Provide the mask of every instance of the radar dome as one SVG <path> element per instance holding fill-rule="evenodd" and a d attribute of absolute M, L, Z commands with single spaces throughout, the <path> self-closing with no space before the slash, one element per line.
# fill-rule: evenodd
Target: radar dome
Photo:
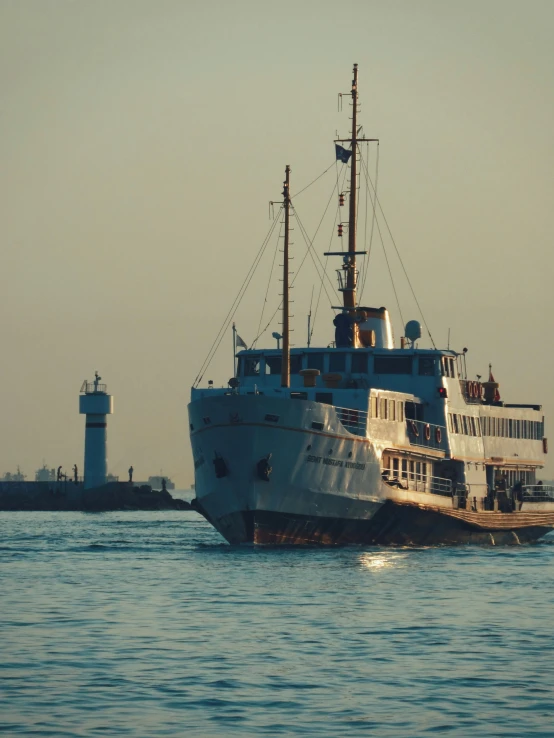
<path fill-rule="evenodd" d="M 405 329 L 405 337 L 413 343 L 421 337 L 422 333 L 421 328 L 421 324 L 416 320 L 411 320 L 406 324 Z"/>

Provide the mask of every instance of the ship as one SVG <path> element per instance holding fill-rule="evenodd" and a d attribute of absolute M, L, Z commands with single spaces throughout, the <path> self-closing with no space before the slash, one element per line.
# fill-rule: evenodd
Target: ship
<path fill-rule="evenodd" d="M 542 405 L 505 402 L 491 367 L 475 380 L 467 374 L 466 351 L 421 347 L 422 323 L 414 319 L 406 324 L 397 347 L 388 310 L 359 303 L 357 258 L 366 254 L 357 248 L 356 229 L 361 145 L 378 139 L 367 139 L 359 126 L 358 65 L 354 65 L 351 92 L 351 130 L 346 138 L 334 140 L 337 160 L 346 167 L 349 189 L 337 193 L 340 207 L 348 200 L 348 219 L 339 223 L 337 237 L 349 245 L 324 255 L 340 259 L 337 271 L 342 304 L 334 306 L 334 338 L 326 347 L 290 347 L 289 250 L 290 216 L 295 214 L 290 191 L 290 166 L 286 166 L 281 210 L 284 229 L 282 315 L 282 346 L 261 349 L 253 346 L 235 352 L 235 371 L 225 387 L 201 386 L 202 372 L 196 378 L 188 407 L 196 495 L 192 505 L 231 544 L 288 545 L 392 545 L 517 544 L 536 541 L 554 528 L 554 488 L 538 479 L 548 451 Z"/>
<path fill-rule="evenodd" d="M 54 468 L 49 468 L 43 460 L 43 466 L 36 470 L 35 475 L 35 482 L 56 482 L 57 478 L 56 469 Z"/>
<path fill-rule="evenodd" d="M 18 465 L 16 472 L 7 472 L 0 478 L 0 482 L 24 482 L 26 479 L 26 475 L 22 473 L 20 468 Z"/>

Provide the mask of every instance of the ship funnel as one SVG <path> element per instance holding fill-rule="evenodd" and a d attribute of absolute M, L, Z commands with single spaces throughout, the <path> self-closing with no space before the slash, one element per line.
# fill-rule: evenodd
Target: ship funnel
<path fill-rule="evenodd" d="M 390 349 L 394 349 L 394 339 L 389 314 L 385 307 L 376 308 L 366 307 L 360 307 L 357 312 L 361 319 L 358 325 L 358 337 L 360 342 L 363 346 Z"/>

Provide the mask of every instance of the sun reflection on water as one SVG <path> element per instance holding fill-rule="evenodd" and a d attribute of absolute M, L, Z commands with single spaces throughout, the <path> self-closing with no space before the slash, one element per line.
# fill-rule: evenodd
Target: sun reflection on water
<path fill-rule="evenodd" d="M 369 569 L 376 570 L 397 566 L 404 557 L 402 554 L 396 553 L 380 552 L 366 552 L 361 555 L 359 560 L 362 567 Z"/>

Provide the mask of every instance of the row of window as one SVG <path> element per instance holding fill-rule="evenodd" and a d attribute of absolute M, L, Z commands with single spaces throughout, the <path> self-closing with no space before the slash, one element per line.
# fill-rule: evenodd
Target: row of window
<path fill-rule="evenodd" d="M 442 375 L 447 377 L 456 378 L 457 375 L 455 361 L 453 357 L 443 356 L 441 363 Z"/>
<path fill-rule="evenodd" d="M 383 397 L 371 396 L 370 405 L 370 409 L 371 417 L 400 422 L 404 422 L 404 402 L 386 398 Z"/>
<path fill-rule="evenodd" d="M 449 429 L 451 433 L 472 436 L 482 436 L 480 418 L 454 413 L 449 413 L 448 417 L 449 423 Z"/>
<path fill-rule="evenodd" d="M 318 369 L 322 373 L 327 372 L 348 372 L 352 374 L 367 374 L 369 370 L 369 354 L 363 350 L 355 352 L 312 352 L 305 354 L 290 354 L 290 374 L 298 374 L 302 368 Z M 239 376 L 281 375 L 282 357 L 278 355 L 261 355 L 257 356 L 239 356 Z M 373 374 L 389 374 L 412 375 L 413 371 L 413 356 L 373 356 Z M 416 357 L 417 361 L 416 370 L 420 376 L 435 376 L 437 358 L 428 356 Z M 454 360 L 448 357 L 443 357 L 442 372 L 444 376 L 455 376 Z"/>
<path fill-rule="evenodd" d="M 544 423 L 539 421 L 534 421 L 519 419 L 514 419 L 495 417 L 482 417 L 483 435 L 487 436 L 496 437 L 517 438 L 538 440 L 542 439 L 544 432 Z"/>
<path fill-rule="evenodd" d="M 384 453 L 382 464 L 382 475 L 387 478 L 394 479 L 403 479 L 414 480 L 425 483 L 427 480 L 428 472 L 431 473 L 431 466 L 424 462 L 411 460 L 404 458 L 392 457 Z"/>
<path fill-rule="evenodd" d="M 451 433 L 472 436 L 482 436 L 540 440 L 544 434 L 544 422 L 494 417 L 486 417 L 480 418 L 454 413 L 449 413 L 448 420 Z"/>
<path fill-rule="evenodd" d="M 495 469 L 495 480 L 494 478 L 495 487 L 501 485 L 503 479 L 505 482 L 507 488 L 509 489 L 519 482 L 524 486 L 527 485 L 531 485 L 535 484 L 536 476 L 535 470 L 529 471 L 524 471 L 516 469 L 514 470 L 508 470 L 500 468 Z"/>

